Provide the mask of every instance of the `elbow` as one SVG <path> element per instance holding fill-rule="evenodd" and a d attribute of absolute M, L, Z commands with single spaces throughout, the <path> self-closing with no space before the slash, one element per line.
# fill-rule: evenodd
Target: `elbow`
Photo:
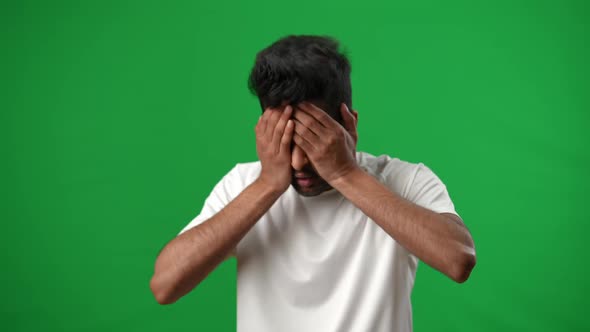
<path fill-rule="evenodd" d="M 449 276 L 452 280 L 458 283 L 463 283 L 468 280 L 471 273 L 476 264 L 476 257 L 475 253 L 464 253 L 460 258 L 456 260 L 453 267 L 451 268 L 451 272 Z"/>
<path fill-rule="evenodd" d="M 168 292 L 162 287 L 158 277 L 155 273 L 150 282 L 150 287 L 151 291 L 154 296 L 156 301 L 161 305 L 166 305 L 175 303 L 177 299 L 173 298 L 169 292 Z"/>

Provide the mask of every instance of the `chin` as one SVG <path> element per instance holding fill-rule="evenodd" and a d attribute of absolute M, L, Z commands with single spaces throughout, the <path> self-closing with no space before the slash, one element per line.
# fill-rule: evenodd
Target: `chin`
<path fill-rule="evenodd" d="M 332 188 L 329 185 L 319 186 L 308 187 L 304 188 L 299 186 L 295 184 L 292 184 L 293 188 L 297 191 L 296 192 L 302 196 L 309 197 L 316 196 L 328 190 Z"/>
<path fill-rule="evenodd" d="M 295 188 L 295 189 L 299 195 L 303 196 L 308 197 L 316 196 L 322 193 L 324 191 L 312 190 L 302 190 L 299 188 Z"/>

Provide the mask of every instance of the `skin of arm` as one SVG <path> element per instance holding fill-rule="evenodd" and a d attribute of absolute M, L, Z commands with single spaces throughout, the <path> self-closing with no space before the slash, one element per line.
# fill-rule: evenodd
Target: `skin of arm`
<path fill-rule="evenodd" d="M 175 238 L 163 249 L 156 261 L 154 274 L 150 282 L 150 287 L 159 304 L 170 304 L 175 302 L 194 288 L 228 256 L 237 244 L 251 228 L 279 197 L 282 193 L 271 190 L 266 184 L 256 180 L 218 213 L 201 224 L 188 230 Z"/>
<path fill-rule="evenodd" d="M 334 180 L 330 184 L 373 220 L 402 246 L 426 263 L 444 274 L 456 282 L 461 283 L 467 280 L 476 260 L 474 244 L 469 232 L 458 217 L 450 213 L 444 213 L 440 214 L 415 204 L 394 193 L 373 177 L 358 167 L 346 175 Z"/>
<path fill-rule="evenodd" d="M 356 112 L 351 114 L 345 104 L 340 105 L 344 126 L 341 125 L 316 106 L 310 103 L 299 104 L 295 112 L 295 133 L 293 138 L 296 144 L 303 149 L 319 174 L 333 187 L 360 209 L 401 245 L 427 264 L 460 284 L 467 280 L 476 262 L 475 246 L 470 233 L 458 216 L 450 213 L 440 214 L 415 204 L 394 193 L 377 180 L 362 170 L 357 164 L 354 156 L 356 149 Z"/>
<path fill-rule="evenodd" d="M 159 304 L 171 304 L 192 290 L 214 270 L 231 252 L 254 225 L 268 210 L 289 186 L 291 182 L 291 144 L 294 124 L 289 119 L 292 109 L 288 106 L 285 111 L 269 109 L 261 116 L 256 127 L 257 152 L 261 162 L 261 172 L 259 177 L 226 206 L 211 218 L 179 235 L 168 243 L 161 251 L 156 260 L 153 276 L 150 281 L 150 289 Z"/>

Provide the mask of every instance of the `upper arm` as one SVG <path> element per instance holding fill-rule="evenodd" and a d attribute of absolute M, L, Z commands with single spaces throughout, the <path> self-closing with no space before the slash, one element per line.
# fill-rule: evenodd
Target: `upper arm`
<path fill-rule="evenodd" d="M 177 235 L 178 236 L 187 231 L 195 227 L 197 227 L 208 220 L 229 204 L 229 203 L 242 189 L 243 185 L 238 170 L 238 165 L 236 165 L 217 183 L 206 199 L 199 214 L 190 221 Z M 225 260 L 232 256 L 236 257 L 236 248 L 233 248 L 224 259 Z"/>
<path fill-rule="evenodd" d="M 206 199 L 199 214 L 190 221 L 178 234 L 179 235 L 199 225 L 212 217 L 227 205 L 235 196 L 236 189 L 239 185 L 239 177 L 237 173 L 237 165 L 224 176 L 217 183 Z"/>
<path fill-rule="evenodd" d="M 410 183 L 406 198 L 411 202 L 449 218 L 460 225 L 464 225 L 462 221 L 455 209 L 453 201 L 452 201 L 446 186 L 442 181 L 430 168 L 420 162 L 415 170 L 414 175 Z"/>

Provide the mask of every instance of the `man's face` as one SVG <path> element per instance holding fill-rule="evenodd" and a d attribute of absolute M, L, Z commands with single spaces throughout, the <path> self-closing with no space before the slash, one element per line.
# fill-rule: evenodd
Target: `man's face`
<path fill-rule="evenodd" d="M 310 162 L 305 153 L 299 146 L 293 145 L 291 162 L 292 170 L 292 181 L 291 183 L 294 189 L 302 196 L 316 196 L 323 192 L 332 188 L 324 179 L 319 176 Z"/>
<path fill-rule="evenodd" d="M 302 196 L 315 196 L 320 194 L 325 191 L 332 189 L 332 187 L 318 174 L 303 150 L 298 146 L 293 143 L 292 148 L 292 156 L 291 160 L 292 172 L 292 181 L 291 183 L 294 189 Z M 325 104 L 320 101 L 309 101 L 323 110 L 325 110 Z M 292 105 L 297 113 L 297 105 Z M 285 101 L 283 106 L 288 105 Z M 334 118 L 334 114 L 330 116 Z"/>

